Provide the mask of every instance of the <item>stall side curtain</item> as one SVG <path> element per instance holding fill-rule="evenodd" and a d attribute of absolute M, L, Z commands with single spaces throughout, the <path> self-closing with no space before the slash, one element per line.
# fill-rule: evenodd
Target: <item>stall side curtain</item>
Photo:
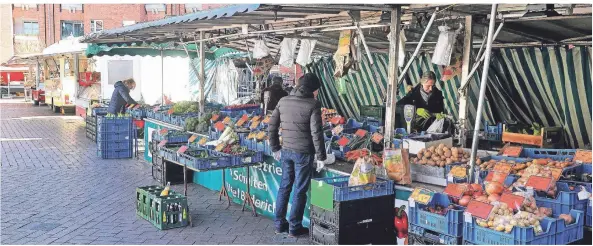
<path fill-rule="evenodd" d="M 220 61 L 216 60 L 211 60 L 205 59 L 205 81 L 206 79 L 205 88 L 205 97 L 209 99 L 210 92 L 211 92 L 214 86 L 215 77 L 216 73 L 216 66 L 220 65 Z M 190 88 L 192 95 L 192 97 L 197 98 L 199 97 L 199 76 L 193 72 L 195 71 L 190 68 L 189 71 L 189 78 Z M 201 59 L 197 58 L 193 58 L 193 64 L 198 72 L 200 71 L 200 67 Z M 191 67 L 191 62 L 190 65 Z"/>
<path fill-rule="evenodd" d="M 495 119 L 499 122 L 517 122 L 527 124 L 537 122 L 546 126 L 563 126 L 566 146 L 573 148 L 582 148 L 590 144 L 591 128 L 591 48 L 578 46 L 571 48 L 563 46 L 539 48 L 538 47 L 501 49 L 494 52 L 489 75 L 488 96 L 493 104 Z"/>

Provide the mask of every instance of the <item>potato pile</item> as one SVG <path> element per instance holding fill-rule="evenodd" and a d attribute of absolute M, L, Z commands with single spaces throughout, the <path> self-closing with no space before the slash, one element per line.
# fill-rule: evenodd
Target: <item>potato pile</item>
<path fill-rule="evenodd" d="M 475 163 L 479 165 L 479 169 L 482 171 L 487 171 L 485 170 L 492 171 L 490 170 L 499 171 L 501 171 L 496 169 L 496 168 L 498 164 L 508 164 L 512 167 L 511 172 L 511 174 L 515 174 L 521 170 L 522 170 L 528 167 L 528 163 L 518 163 L 512 160 L 494 160 L 492 159 L 488 161 L 484 162 L 478 159 Z"/>
<path fill-rule="evenodd" d="M 516 226 L 521 227 L 534 227 L 534 231 L 538 234 L 543 232 L 542 228 L 540 224 L 541 217 L 529 212 L 522 211 L 517 213 L 513 213 L 513 209 L 509 207 L 505 203 L 501 203 L 495 206 L 491 212 L 490 216 L 487 220 L 479 219 L 475 220 L 479 226 L 492 229 L 500 232 L 511 233 L 513 228 Z"/>
<path fill-rule="evenodd" d="M 462 162 L 463 163 L 467 162 L 470 156 L 470 154 L 463 151 L 463 149 L 454 147 L 450 148 L 444 145 L 445 144 L 441 144 L 436 147 L 434 146 L 428 147 L 430 148 L 420 150 L 415 158 L 412 159 L 412 163 L 434 166 L 443 167 L 450 164 Z"/>
<path fill-rule="evenodd" d="M 574 161 L 573 163 L 570 159 L 567 159 L 563 161 L 555 161 L 551 159 L 535 159 L 530 163 L 528 163 L 528 165 L 537 164 L 544 166 L 555 168 L 565 168 L 574 165 Z"/>

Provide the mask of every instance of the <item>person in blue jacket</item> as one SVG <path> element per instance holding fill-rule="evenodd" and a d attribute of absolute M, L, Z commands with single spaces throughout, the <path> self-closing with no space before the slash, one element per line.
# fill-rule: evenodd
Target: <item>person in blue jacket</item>
<path fill-rule="evenodd" d="M 114 90 L 112 95 L 108 109 L 108 113 L 115 114 L 124 113 L 126 108 L 126 104 L 138 104 L 130 95 L 130 91 L 136 87 L 136 83 L 132 78 L 121 81 L 117 81 L 114 86 Z"/>

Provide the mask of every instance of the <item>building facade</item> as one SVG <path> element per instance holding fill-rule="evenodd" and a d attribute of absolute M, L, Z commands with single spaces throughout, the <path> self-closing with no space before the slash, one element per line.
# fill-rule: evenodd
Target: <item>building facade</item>
<path fill-rule="evenodd" d="M 132 24 L 165 18 L 222 6 L 222 4 L 11 4 L 12 21 L 13 45 L 12 49 L 14 55 L 37 53 L 42 51 L 46 47 L 70 36 L 77 37 L 107 29 L 112 29 Z M 4 30 L 4 20 L 2 24 Z"/>

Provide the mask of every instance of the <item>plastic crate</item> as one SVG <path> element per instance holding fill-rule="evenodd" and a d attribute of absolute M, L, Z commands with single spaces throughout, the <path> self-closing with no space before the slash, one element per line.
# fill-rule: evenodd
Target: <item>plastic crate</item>
<path fill-rule="evenodd" d="M 180 153 L 178 158 L 180 163 L 185 165 L 190 168 L 197 170 L 207 170 L 209 169 L 218 168 L 218 160 L 221 158 L 214 158 L 210 157 L 206 158 L 200 158 L 187 154 L 188 151 L 189 152 L 196 152 L 203 151 L 207 152 L 207 150 L 189 150 L 184 153 Z"/>
<path fill-rule="evenodd" d="M 559 181 L 555 183 L 558 190 L 557 197 L 554 199 L 550 199 L 544 196 L 540 197 L 538 192 L 533 193 L 538 207 L 542 207 L 551 208 L 554 218 L 562 214 L 568 214 L 573 209 L 581 211 L 586 211 L 587 207 L 588 200 L 579 200 L 578 195 L 579 190 L 575 189 L 574 191 L 571 191 L 567 182 Z"/>
<path fill-rule="evenodd" d="M 103 159 L 117 159 L 132 158 L 133 154 L 133 150 L 130 148 L 126 149 L 118 149 L 98 150 L 97 152 L 99 157 Z"/>
<path fill-rule="evenodd" d="M 96 134 L 97 142 L 110 141 L 110 142 L 117 141 L 125 141 L 133 139 L 131 136 L 132 132 L 123 132 L 125 133 L 117 132 L 100 132 Z"/>
<path fill-rule="evenodd" d="M 316 220 L 321 221 L 337 228 L 341 226 L 348 225 L 370 220 L 374 221 L 391 220 L 394 216 L 395 197 L 391 194 L 386 196 L 382 196 L 356 200 L 339 202 L 333 202 L 333 211 L 331 211 L 311 204 L 310 218 Z"/>
<path fill-rule="evenodd" d="M 149 209 L 153 215 L 149 220 L 155 227 L 161 230 L 165 230 L 175 228 L 184 227 L 189 224 L 189 210 L 186 197 L 181 194 L 174 192 L 170 192 L 169 196 L 160 196 L 160 194 L 154 194 Z"/>
<path fill-rule="evenodd" d="M 338 244 L 343 245 L 373 244 L 384 245 L 397 245 L 393 222 L 392 220 L 377 222 L 372 222 L 348 225 L 338 228 L 329 225 L 323 221 L 320 221 L 312 219 L 310 225 L 310 240 L 313 244 L 322 245 L 334 245 Z"/>
<path fill-rule="evenodd" d="M 345 201 L 375 197 L 381 196 L 390 195 L 394 194 L 394 188 L 393 181 L 379 178 L 378 177 L 375 183 L 363 185 L 355 186 L 348 186 L 349 176 L 338 176 L 340 177 L 319 178 L 313 180 L 327 184 L 333 188 L 333 201 Z M 312 193 L 314 192 L 312 189 Z"/>
<path fill-rule="evenodd" d="M 179 159 L 178 158 L 177 151 L 173 149 L 170 148 L 175 147 L 179 147 L 179 145 L 168 145 L 168 144 L 162 147 L 158 147 L 158 151 L 160 156 L 161 156 L 166 160 L 178 162 Z"/>
<path fill-rule="evenodd" d="M 385 106 L 377 105 L 362 105 L 364 106 L 360 106 L 360 114 L 361 118 L 370 117 L 383 121 L 385 118 Z"/>
<path fill-rule="evenodd" d="M 570 214 L 574 220 L 573 224 L 566 225 L 564 219 L 558 219 L 557 224 L 557 229 L 556 244 L 560 245 L 564 245 L 578 241 L 583 238 L 583 229 L 585 213 L 582 211 L 572 210 L 566 214 Z"/>
<path fill-rule="evenodd" d="M 461 241 L 462 241 L 462 237 L 456 237 L 432 231 L 418 225 L 410 224 L 409 227 L 409 233 L 416 235 L 419 237 L 426 243 L 427 240 L 432 243 L 436 244 L 447 245 L 460 245 Z M 416 242 L 415 245 L 419 245 Z"/>
<path fill-rule="evenodd" d="M 105 115 L 108 113 L 108 107 L 97 107 L 92 109 L 92 116 Z"/>
<path fill-rule="evenodd" d="M 576 150 L 574 149 L 552 149 L 532 148 L 523 148 L 522 152 L 521 152 L 520 156 L 535 159 L 543 159 L 548 158 L 559 161 L 563 161 L 567 159 L 573 160 Z"/>
<path fill-rule="evenodd" d="M 463 231 L 463 239 L 473 244 L 480 245 L 551 245 L 556 244 L 557 228 L 558 219 L 548 218 L 544 218 L 540 223 L 542 227 L 543 231 L 541 234 L 536 235 L 533 227 L 523 227 L 515 226 L 510 233 L 500 232 L 491 229 L 478 226 L 475 218 L 471 217 L 471 222 L 464 222 Z"/>
<path fill-rule="evenodd" d="M 589 164 L 578 164 L 571 167 L 568 167 L 564 169 L 561 177 L 560 178 L 561 182 L 562 181 L 578 182 L 586 184 L 591 184 L 591 180 L 585 178 L 584 174 L 588 174 L 591 175 L 592 171 L 592 164 L 588 163 Z"/>
<path fill-rule="evenodd" d="M 130 115 L 134 118 L 138 119 L 142 119 L 146 117 L 147 114 L 146 109 L 142 108 L 137 108 L 139 109 L 133 109 L 129 110 Z"/>
<path fill-rule="evenodd" d="M 342 133 L 349 134 L 353 134 L 359 129 L 363 128 L 365 124 L 363 123 L 365 122 L 359 122 L 352 118 L 351 118 L 347 120 L 346 124 L 343 125 L 343 129 Z"/>
<path fill-rule="evenodd" d="M 133 145 L 132 140 L 126 140 L 122 141 L 120 140 L 118 141 L 99 141 L 97 144 L 97 148 L 100 150 L 112 150 L 110 149 L 121 150 L 132 149 Z"/>
<path fill-rule="evenodd" d="M 423 210 L 425 207 L 440 205 L 446 208 L 452 203 L 447 195 L 439 193 L 435 193 L 429 203 L 425 205 L 417 203 L 414 206 L 410 205 L 409 214 L 410 223 L 435 232 L 448 235 L 454 237 L 458 237 L 462 236 L 463 224 L 463 213 L 465 209 L 459 206 L 455 206 L 457 209 L 451 209 L 444 215 L 440 215 Z"/>

